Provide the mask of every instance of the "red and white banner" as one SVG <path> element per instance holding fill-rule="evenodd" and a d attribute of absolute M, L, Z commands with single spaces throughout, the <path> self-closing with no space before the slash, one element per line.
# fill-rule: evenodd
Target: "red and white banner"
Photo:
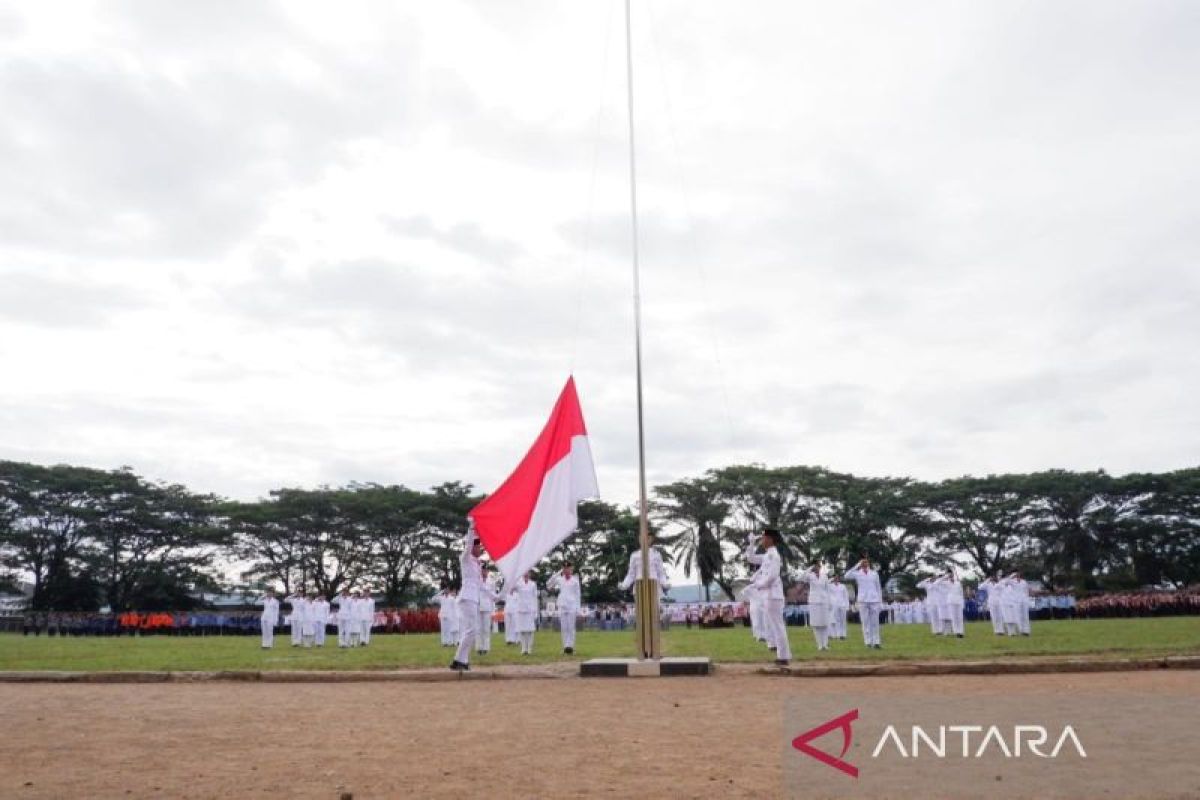
<path fill-rule="evenodd" d="M 510 586 L 556 546 L 574 532 L 577 526 L 577 503 L 584 499 L 598 497 L 598 488 L 586 429 L 573 378 L 568 379 L 542 432 L 516 469 L 498 489 L 468 513 L 484 546 L 496 563 Z"/>

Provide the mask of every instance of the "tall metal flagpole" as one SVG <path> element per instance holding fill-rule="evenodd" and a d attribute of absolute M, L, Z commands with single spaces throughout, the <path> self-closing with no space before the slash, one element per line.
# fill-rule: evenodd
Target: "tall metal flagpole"
<path fill-rule="evenodd" d="M 627 42 L 627 88 L 628 106 L 632 252 L 634 288 L 639 472 L 639 538 L 642 579 L 636 582 L 635 595 L 637 618 L 638 653 L 640 659 L 658 659 L 661 655 L 658 612 L 659 599 L 657 583 L 650 572 L 650 549 L 647 492 L 646 486 L 643 408 L 640 283 L 638 251 L 638 227 L 634 122 L 633 68 L 630 0 L 625 0 L 625 11 Z"/>

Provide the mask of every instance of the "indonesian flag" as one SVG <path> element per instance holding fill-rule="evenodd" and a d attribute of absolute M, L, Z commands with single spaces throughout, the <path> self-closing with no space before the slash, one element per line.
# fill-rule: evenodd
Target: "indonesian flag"
<path fill-rule="evenodd" d="M 500 487 L 468 513 L 485 548 L 495 561 L 510 587 L 577 528 L 577 502 L 599 496 L 593 461 L 573 376 L 566 383 L 542 432 L 516 469 Z"/>

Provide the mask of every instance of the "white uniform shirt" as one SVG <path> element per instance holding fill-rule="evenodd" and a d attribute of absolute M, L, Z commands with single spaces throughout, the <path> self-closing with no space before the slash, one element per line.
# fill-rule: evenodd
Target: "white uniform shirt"
<path fill-rule="evenodd" d="M 472 552 L 472 542 L 476 538 L 474 532 L 470 532 L 463 538 L 463 551 L 460 556 L 460 572 L 461 580 L 458 599 L 478 603 L 480 598 L 480 589 L 482 582 L 482 578 L 480 561 Z"/>
<path fill-rule="evenodd" d="M 581 583 L 578 575 L 573 573 L 569 579 L 563 573 L 559 572 L 550 578 L 547 587 L 558 592 L 558 598 L 557 605 L 560 612 L 578 612 L 581 604 Z"/>
<path fill-rule="evenodd" d="M 844 580 L 854 581 L 856 585 L 856 599 L 858 603 L 881 603 L 883 600 L 881 587 L 878 573 L 872 569 L 864 569 L 857 567 L 845 573 Z"/>
<path fill-rule="evenodd" d="M 945 601 L 947 605 L 954 606 L 963 606 L 965 601 L 962 584 L 957 580 L 946 578 L 944 582 Z"/>
<path fill-rule="evenodd" d="M 784 596 L 781 577 L 781 571 L 782 563 L 777 548 L 773 547 L 767 549 L 765 553 L 761 554 L 754 553 L 754 543 L 748 546 L 746 555 L 749 562 L 759 566 L 751 579 L 752 583 L 756 590 L 770 600 L 783 600 Z"/>
<path fill-rule="evenodd" d="M 943 586 L 940 579 L 926 579 L 917 584 L 919 588 L 925 589 L 926 595 L 926 599 L 928 603 L 935 606 L 944 604 L 943 593 Z"/>
<path fill-rule="evenodd" d="M 651 577 L 657 581 L 661 590 L 666 591 L 669 587 L 669 582 L 665 570 L 661 554 L 656 548 L 651 548 L 649 555 L 649 562 Z M 627 574 L 621 584 L 622 590 L 627 590 L 638 580 L 642 578 L 642 568 L 641 549 L 639 548 L 631 557 Z"/>
<path fill-rule="evenodd" d="M 849 609 L 849 598 L 847 586 L 843 583 L 830 583 L 831 604 L 833 608 L 844 609 Z"/>
<path fill-rule="evenodd" d="M 448 618 L 452 615 L 453 605 L 456 599 L 450 592 L 443 590 L 437 593 L 434 597 L 434 601 L 438 604 L 439 608 L 438 615 L 439 619 L 444 619 Z"/>
<path fill-rule="evenodd" d="M 520 613 L 536 614 L 538 610 L 538 588 L 535 581 L 522 579 L 515 584 L 513 596 L 515 599 L 514 610 Z"/>
<path fill-rule="evenodd" d="M 1028 583 L 1023 578 L 1016 578 L 1009 581 L 1010 587 L 1014 600 L 1018 605 L 1030 603 L 1030 595 Z"/>
<path fill-rule="evenodd" d="M 263 601 L 263 608 L 261 618 L 262 622 L 273 625 L 277 624 L 279 617 L 279 601 L 273 597 L 266 597 Z"/>
<path fill-rule="evenodd" d="M 290 605 L 290 615 L 293 624 L 301 624 L 311 619 L 310 613 L 310 604 L 305 598 L 298 596 L 294 596 L 285 599 Z"/>
<path fill-rule="evenodd" d="M 816 572 L 810 570 L 803 573 L 802 578 L 809 584 L 808 605 L 831 605 L 831 585 L 826 574 L 823 570 Z"/>
<path fill-rule="evenodd" d="M 487 579 L 481 584 L 479 592 L 479 605 L 480 611 L 489 614 L 495 611 L 495 604 L 498 598 L 498 582 L 494 575 L 489 575 Z"/>

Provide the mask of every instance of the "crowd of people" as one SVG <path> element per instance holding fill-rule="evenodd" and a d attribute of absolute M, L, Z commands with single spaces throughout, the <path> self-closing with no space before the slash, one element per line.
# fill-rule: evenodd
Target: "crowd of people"
<path fill-rule="evenodd" d="M 1174 592 L 1152 591 L 1111 593 L 1083 599 L 1074 604 L 1074 617 L 1085 618 L 1138 617 L 1186 615 L 1200 615 L 1200 587 Z"/>
<path fill-rule="evenodd" d="M 245 610 L 229 611 L 200 610 L 188 612 L 144 612 L 132 611 L 119 613 L 34 611 L 25 612 L 20 619 L 19 631 L 28 636 L 220 636 L 257 636 L 263 633 L 262 612 Z M 370 629 L 374 634 L 421 633 L 437 632 L 438 627 L 436 613 L 429 609 L 400 609 L 388 608 L 374 612 Z M 289 615 L 271 624 L 272 634 L 288 630 L 292 622 Z M 330 622 L 324 626 L 328 633 L 336 634 L 336 624 Z"/>

